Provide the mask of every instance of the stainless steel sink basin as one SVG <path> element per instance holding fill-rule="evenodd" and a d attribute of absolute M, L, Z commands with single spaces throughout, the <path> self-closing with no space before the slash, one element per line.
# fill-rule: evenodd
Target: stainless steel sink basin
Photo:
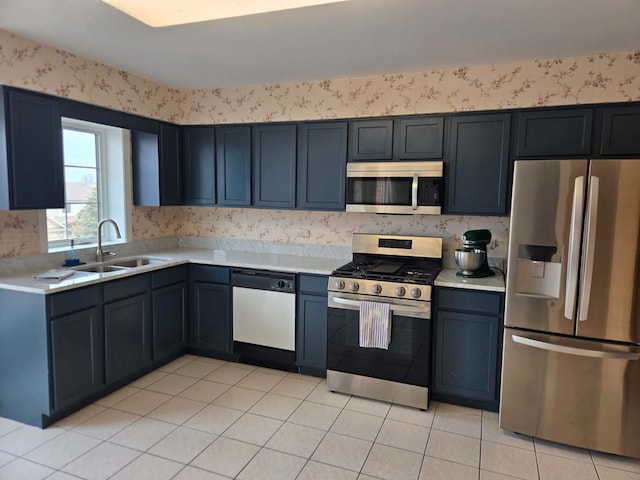
<path fill-rule="evenodd" d="M 73 268 L 73 270 L 85 272 L 105 273 L 109 272 L 126 271 L 133 268 L 160 263 L 167 261 L 169 259 L 154 257 L 139 256 L 141 257 L 134 257 L 117 261 L 112 261 L 108 263 L 103 263 L 77 267 Z"/>
<path fill-rule="evenodd" d="M 134 258 L 128 259 L 120 261 L 114 261 L 109 264 L 116 266 L 128 268 L 133 268 L 162 262 L 167 260 L 163 258 L 145 257 L 136 257 Z"/>
<path fill-rule="evenodd" d="M 104 273 L 118 271 L 123 271 L 127 269 L 125 267 L 121 267 L 109 265 L 89 265 L 91 266 L 73 268 L 74 270 L 87 272 Z"/>

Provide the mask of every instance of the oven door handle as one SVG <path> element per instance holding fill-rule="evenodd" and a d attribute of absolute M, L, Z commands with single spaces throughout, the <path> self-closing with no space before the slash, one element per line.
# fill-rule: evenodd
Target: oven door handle
<path fill-rule="evenodd" d="M 420 307 L 390 303 L 390 310 L 396 314 L 416 318 L 430 319 L 431 307 L 429 302 L 424 302 Z M 361 301 L 332 296 L 328 296 L 328 307 L 332 308 L 354 310 L 359 310 L 360 308 Z M 378 302 L 382 304 L 386 302 Z"/>

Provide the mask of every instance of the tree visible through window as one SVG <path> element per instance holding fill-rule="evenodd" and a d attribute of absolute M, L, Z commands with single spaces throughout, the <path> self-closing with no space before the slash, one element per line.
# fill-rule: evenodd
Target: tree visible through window
<path fill-rule="evenodd" d="M 86 243 L 94 243 L 96 239 L 96 226 L 101 213 L 100 189 L 101 169 L 101 137 L 100 132 L 71 127 L 63 127 L 63 143 L 65 186 L 65 209 L 47 209 L 47 228 L 49 245 L 67 246 L 70 239 L 75 239 L 77 244 Z"/>

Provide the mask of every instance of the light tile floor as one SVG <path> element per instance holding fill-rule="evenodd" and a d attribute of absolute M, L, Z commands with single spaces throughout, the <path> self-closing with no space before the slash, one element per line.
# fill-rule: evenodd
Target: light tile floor
<path fill-rule="evenodd" d="M 44 430 L 0 418 L 0 480 L 96 480 L 110 478 L 120 480 L 216 480 L 233 478 L 247 480 L 359 480 L 504 480 L 515 479 L 564 480 L 640 480 L 640 461 L 577 449 L 500 431 L 496 413 L 436 403 L 426 412 L 415 409 L 328 392 L 324 381 L 316 378 L 194 356 L 185 355 Z"/>

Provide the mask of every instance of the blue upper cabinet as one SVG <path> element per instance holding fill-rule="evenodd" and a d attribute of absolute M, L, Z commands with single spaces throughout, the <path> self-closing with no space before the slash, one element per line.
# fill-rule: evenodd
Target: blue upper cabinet
<path fill-rule="evenodd" d="M 131 131 L 132 150 L 133 184 L 133 199 L 135 205 L 150 206 L 180 205 L 183 203 L 180 128 L 176 125 L 162 123 L 158 124 L 158 133 L 153 133 L 141 131 Z"/>
<path fill-rule="evenodd" d="M 181 131 L 179 126 L 165 123 L 160 123 L 160 193 L 161 205 L 183 205 L 182 171 Z"/>
<path fill-rule="evenodd" d="M 0 92 L 0 209 L 6 210 L 60 208 L 64 208 L 64 177 L 61 118 L 57 99 L 3 87 Z"/>
<path fill-rule="evenodd" d="M 251 206 L 251 126 L 235 126 L 233 127 L 216 127 L 217 192 L 219 205 L 230 206 Z"/>
<path fill-rule="evenodd" d="M 349 142 L 350 146 L 349 151 L 349 161 L 364 161 L 391 160 L 393 152 L 393 120 L 389 119 L 384 119 L 380 120 L 356 120 L 350 122 Z"/>
<path fill-rule="evenodd" d="M 507 113 L 496 114 L 468 115 L 464 114 L 452 116 L 450 120 L 450 131 L 448 152 L 445 158 L 446 162 L 445 180 L 446 184 L 446 199 L 445 212 L 451 214 L 492 215 L 503 215 L 507 213 L 509 166 L 509 146 L 511 115 Z"/>
<path fill-rule="evenodd" d="M 330 210 L 345 211 L 345 193 L 347 142 L 347 122 L 325 122 L 323 123 L 310 123 L 300 125 L 298 135 L 298 168 L 297 207 L 301 209 L 316 210 Z"/>
<path fill-rule="evenodd" d="M 541 109 L 519 112 L 517 118 L 517 132 L 516 158 L 534 158 L 572 156 L 585 156 L 591 153 L 591 137 L 593 118 L 593 108 L 569 108 L 567 109 Z"/>
<path fill-rule="evenodd" d="M 279 208 L 295 208 L 296 194 L 296 124 L 279 124 L 277 125 L 259 125 L 253 127 L 253 205 L 260 207 Z"/>
<path fill-rule="evenodd" d="M 185 205 L 216 205 L 216 176 L 215 153 L 215 129 L 211 125 L 202 127 L 185 127 L 183 131 L 183 144 L 184 152 L 183 165 L 184 169 Z"/>
<path fill-rule="evenodd" d="M 443 152 L 443 144 L 444 118 L 437 116 L 428 116 L 424 117 L 410 118 L 396 120 L 394 126 L 394 159 L 403 160 L 436 159 L 442 158 Z"/>
<path fill-rule="evenodd" d="M 640 106 L 634 105 L 632 106 L 606 107 L 602 109 L 602 135 L 600 149 L 601 156 L 616 155 L 640 155 Z"/>
<path fill-rule="evenodd" d="M 444 117 L 429 115 L 395 119 L 363 120 L 355 120 L 350 122 L 349 140 L 349 161 L 421 160 L 443 158 Z"/>

